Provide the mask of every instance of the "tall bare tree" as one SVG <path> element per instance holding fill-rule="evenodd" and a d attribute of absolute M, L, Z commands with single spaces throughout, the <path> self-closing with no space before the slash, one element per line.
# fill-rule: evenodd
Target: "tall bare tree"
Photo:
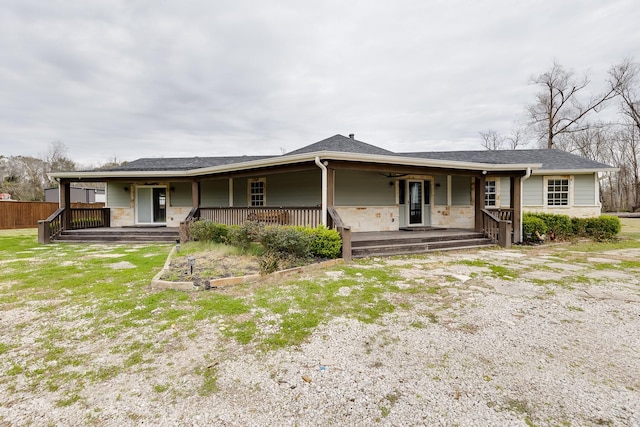
<path fill-rule="evenodd" d="M 549 149 L 555 148 L 556 138 L 575 132 L 582 131 L 588 128 L 584 118 L 590 113 L 600 111 L 608 100 L 615 96 L 615 92 L 612 88 L 604 93 L 590 97 L 585 101 L 581 99 L 584 92 L 590 82 L 586 75 L 578 80 L 571 71 L 567 71 L 559 64 L 554 62 L 553 67 L 548 71 L 536 77 L 532 77 L 531 83 L 540 87 L 540 91 L 536 95 L 536 101 L 528 107 L 529 119 L 529 124 L 538 137 L 541 143 Z"/>
<path fill-rule="evenodd" d="M 609 80 L 611 88 L 622 100 L 621 110 L 623 114 L 629 118 L 639 131 L 640 129 L 640 63 L 634 62 L 630 59 L 626 59 L 620 64 L 614 66 L 609 70 L 610 78 Z"/>
<path fill-rule="evenodd" d="M 512 130 L 511 135 L 509 136 L 505 136 L 492 129 L 489 129 L 485 132 L 479 132 L 482 139 L 482 146 L 488 150 L 495 150 L 510 149 L 514 150 L 523 145 L 525 145 L 522 141 L 523 133 L 520 129 Z"/>

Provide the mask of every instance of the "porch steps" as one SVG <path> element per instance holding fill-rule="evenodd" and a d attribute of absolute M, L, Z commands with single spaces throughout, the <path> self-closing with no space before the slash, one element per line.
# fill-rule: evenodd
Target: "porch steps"
<path fill-rule="evenodd" d="M 161 227 L 147 228 L 124 227 L 122 228 L 97 228 L 77 230 L 66 230 L 56 237 L 55 241 L 60 242 L 85 243 L 175 243 L 179 236 L 179 232 L 178 228 Z"/>
<path fill-rule="evenodd" d="M 352 240 L 352 257 L 357 258 L 372 256 L 383 256 L 426 253 L 427 252 L 477 248 L 494 246 L 490 239 L 486 238 L 483 234 L 470 231 L 466 233 L 437 235 L 430 236 L 424 235 L 413 237 L 409 234 L 406 238 L 390 237 L 389 238 L 381 237 L 377 239 L 357 240 Z"/>

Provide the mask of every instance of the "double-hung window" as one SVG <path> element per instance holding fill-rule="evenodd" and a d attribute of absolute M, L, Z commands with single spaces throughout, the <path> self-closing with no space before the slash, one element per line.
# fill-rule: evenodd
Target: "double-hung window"
<path fill-rule="evenodd" d="M 549 179 L 547 183 L 547 206 L 569 206 L 569 179 Z"/>
<path fill-rule="evenodd" d="M 265 178 L 257 178 L 249 181 L 248 195 L 249 197 L 249 206 L 266 206 L 266 182 Z"/>
<path fill-rule="evenodd" d="M 497 188 L 495 180 L 486 180 L 485 183 L 485 206 L 495 207 L 496 205 Z"/>

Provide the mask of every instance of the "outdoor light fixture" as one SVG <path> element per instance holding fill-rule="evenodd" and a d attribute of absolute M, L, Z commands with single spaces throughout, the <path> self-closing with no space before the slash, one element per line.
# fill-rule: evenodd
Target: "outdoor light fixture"
<path fill-rule="evenodd" d="M 125 192 L 128 192 L 129 191 L 129 187 L 125 187 L 127 186 L 123 187 L 123 191 Z"/>
<path fill-rule="evenodd" d="M 178 252 L 179 254 L 180 250 L 180 239 L 176 239 L 176 252 Z"/>
<path fill-rule="evenodd" d="M 193 275 L 193 270 L 195 263 L 195 257 L 190 256 L 190 257 L 187 258 L 187 264 L 190 268 L 190 274 Z"/>

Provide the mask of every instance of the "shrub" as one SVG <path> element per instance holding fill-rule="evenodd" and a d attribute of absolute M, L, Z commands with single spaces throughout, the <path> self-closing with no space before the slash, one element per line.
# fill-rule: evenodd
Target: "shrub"
<path fill-rule="evenodd" d="M 543 233 L 549 234 L 553 231 L 557 238 L 567 238 L 571 237 L 574 233 L 571 218 L 567 215 L 556 214 L 540 213 L 535 214 L 531 214 L 540 219 L 545 223 L 546 227 Z"/>
<path fill-rule="evenodd" d="M 273 252 L 291 256 L 295 258 L 305 259 L 311 257 L 311 246 L 313 239 L 312 235 L 301 230 L 296 227 L 286 226 L 266 226 L 259 235 L 259 241 L 263 246 L 266 252 Z"/>
<path fill-rule="evenodd" d="M 201 220 L 193 223 L 190 229 L 190 235 L 193 240 L 200 241 L 206 241 L 216 243 L 222 243 L 226 242 L 229 229 L 226 225 L 212 222 L 207 220 Z"/>
<path fill-rule="evenodd" d="M 587 219 L 586 228 L 585 226 L 586 235 L 596 240 L 605 240 L 614 238 L 621 230 L 621 223 L 618 217 L 607 215 L 601 215 L 600 217 Z"/>
<path fill-rule="evenodd" d="M 339 257 L 341 253 L 342 241 L 339 233 L 335 230 L 327 228 L 321 225 L 314 229 L 309 228 L 314 236 L 313 240 L 311 243 L 311 252 L 314 256 L 331 259 Z"/>
<path fill-rule="evenodd" d="M 547 227 L 544 221 L 534 214 L 525 213 L 522 220 L 523 226 L 523 236 L 526 241 L 533 241 L 537 240 L 537 239 L 535 234 L 537 230 L 540 234 L 545 234 Z"/>

